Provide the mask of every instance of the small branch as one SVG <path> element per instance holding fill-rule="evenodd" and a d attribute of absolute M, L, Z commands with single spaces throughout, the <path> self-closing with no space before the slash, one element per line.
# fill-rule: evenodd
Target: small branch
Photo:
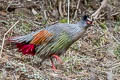
<path fill-rule="evenodd" d="M 5 40 L 6 35 L 11 31 L 14 26 L 17 26 L 15 25 L 19 23 L 19 19 L 9 30 L 5 33 L 2 41 L 2 45 L 0 53 L 0 59 L 2 54 L 2 53 Z"/>
<path fill-rule="evenodd" d="M 44 10 L 44 16 L 45 20 L 49 19 L 47 17 L 47 13 L 46 12 L 48 11 Z"/>
<path fill-rule="evenodd" d="M 62 8 L 62 1 L 60 0 L 59 3 L 59 12 L 61 17 L 63 17 Z"/>
<path fill-rule="evenodd" d="M 70 0 L 68 0 L 68 25 L 69 23 L 69 19 L 70 15 L 69 17 L 70 7 Z"/>
<path fill-rule="evenodd" d="M 120 12 L 115 12 L 117 13 L 113 13 L 112 16 L 114 16 L 120 14 Z"/>
<path fill-rule="evenodd" d="M 80 2 L 80 0 L 78 0 L 77 8 L 74 15 L 74 20 L 77 16 L 77 13 L 79 8 Z"/>
<path fill-rule="evenodd" d="M 101 9 L 104 9 L 102 8 L 106 7 L 107 3 L 107 0 L 103 0 L 100 7 L 98 8 L 96 12 L 91 15 L 93 18 L 93 19 L 97 19 L 97 18 L 100 13 Z"/>
<path fill-rule="evenodd" d="M 32 11 L 33 15 L 37 15 L 38 14 L 36 10 L 33 8 L 32 7 Z"/>

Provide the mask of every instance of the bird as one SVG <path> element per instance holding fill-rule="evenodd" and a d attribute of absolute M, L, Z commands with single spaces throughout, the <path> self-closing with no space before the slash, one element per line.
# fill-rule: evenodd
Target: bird
<path fill-rule="evenodd" d="M 48 26 L 46 26 L 46 27 L 36 31 L 30 33 L 26 35 L 13 37 L 8 38 L 8 41 L 11 43 L 15 43 L 13 44 L 17 46 L 16 47 L 20 53 L 21 51 L 23 55 L 33 55 L 31 56 L 38 55 L 41 59 L 40 65 L 41 64 L 47 59 L 48 59 L 52 62 L 51 63 L 52 66 L 51 66 L 53 70 L 57 70 L 56 69 L 53 58 L 54 58 L 60 63 L 62 63 L 62 61 L 60 57 L 62 55 L 68 50 L 70 46 L 80 38 L 81 38 L 84 33 L 86 32 L 87 28 L 91 26 L 93 22 L 89 17 L 88 15 L 83 15 L 85 16 L 82 16 L 81 20 L 73 24 L 63 23 L 58 23 Z"/>

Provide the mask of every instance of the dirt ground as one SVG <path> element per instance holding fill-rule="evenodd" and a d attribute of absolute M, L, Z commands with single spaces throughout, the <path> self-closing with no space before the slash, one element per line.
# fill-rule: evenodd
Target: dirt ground
<path fill-rule="evenodd" d="M 41 59 L 37 56 L 27 56 L 23 55 L 19 52 L 18 52 L 16 48 L 12 48 L 11 44 L 8 44 L 7 39 L 8 38 L 14 36 L 24 35 L 33 31 L 35 31 L 42 28 L 59 22 L 66 23 L 67 21 L 67 0 L 61 1 L 63 0 L 9 0 L 0 0 L 0 50 L 2 47 L 2 41 L 5 33 L 15 22 L 19 20 L 19 22 L 6 36 L 5 43 L 2 54 L 2 58 L 0 58 L 0 80 L 120 80 L 120 1 L 118 0 L 108 0 L 107 6 L 103 9 L 99 15 L 98 19 L 95 20 L 95 24 L 88 29 L 83 38 L 81 38 L 71 46 L 67 52 L 63 55 L 61 57 L 63 61 L 63 65 L 56 62 L 57 71 L 53 71 L 51 68 L 51 64 L 49 60 L 47 60 L 41 65 L 39 64 L 40 60 Z M 80 18 L 85 12 L 90 15 L 94 13 L 100 6 L 102 0 L 95 0 L 91 1 L 87 0 L 80 0 L 80 1 L 80 5 L 77 4 L 79 0 L 69 0 L 71 1 L 70 6 L 70 23 L 74 23 L 80 20 Z M 62 4 L 62 9 L 61 7 Z"/>

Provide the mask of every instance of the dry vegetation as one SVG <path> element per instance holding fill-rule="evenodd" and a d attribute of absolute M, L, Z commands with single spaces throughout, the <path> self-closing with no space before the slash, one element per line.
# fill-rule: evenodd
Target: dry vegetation
<path fill-rule="evenodd" d="M 20 53 L 19 53 L 14 47 L 13 50 L 9 44 L 8 46 L 6 40 L 5 43 L 0 60 L 0 80 L 120 80 L 120 0 L 108 0 L 107 4 L 100 11 L 99 15 L 95 17 L 94 26 L 90 27 L 85 34 L 83 38 L 82 38 L 71 46 L 69 50 L 63 55 L 61 57 L 64 63 L 62 65 L 56 63 L 56 64 L 58 71 L 55 72 L 51 70 L 50 64 L 49 60 L 45 61 L 43 65 L 39 65 L 40 59 L 39 57 L 35 56 L 34 57 L 30 56 L 25 56 Z M 6 39 L 11 36 L 15 36 L 22 35 L 26 34 L 41 28 L 58 22 L 66 23 L 67 21 L 67 0 L 0 0 L 0 45 L 2 45 L 2 40 L 6 31 L 7 31 L 12 27 L 15 22 L 19 20 L 18 24 L 14 27 L 12 29 L 6 36 Z M 80 20 L 80 18 L 83 14 L 87 14 L 91 15 L 95 12 L 100 8 L 101 2 L 103 0 L 70 0 L 70 23 L 74 23 Z M 1 50 L 2 46 L 0 46 Z"/>

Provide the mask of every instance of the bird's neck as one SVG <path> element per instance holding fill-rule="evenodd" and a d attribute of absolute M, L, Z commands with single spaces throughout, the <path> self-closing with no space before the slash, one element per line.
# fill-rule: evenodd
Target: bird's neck
<path fill-rule="evenodd" d="M 82 20 L 76 23 L 78 24 L 80 28 L 87 28 L 87 24 L 86 21 Z"/>
<path fill-rule="evenodd" d="M 77 22 L 78 26 L 79 26 L 79 30 L 75 33 L 73 37 L 73 41 L 75 41 L 79 39 L 79 38 L 83 36 L 83 35 L 87 29 L 88 27 L 85 21 L 82 20 L 82 21 Z"/>

